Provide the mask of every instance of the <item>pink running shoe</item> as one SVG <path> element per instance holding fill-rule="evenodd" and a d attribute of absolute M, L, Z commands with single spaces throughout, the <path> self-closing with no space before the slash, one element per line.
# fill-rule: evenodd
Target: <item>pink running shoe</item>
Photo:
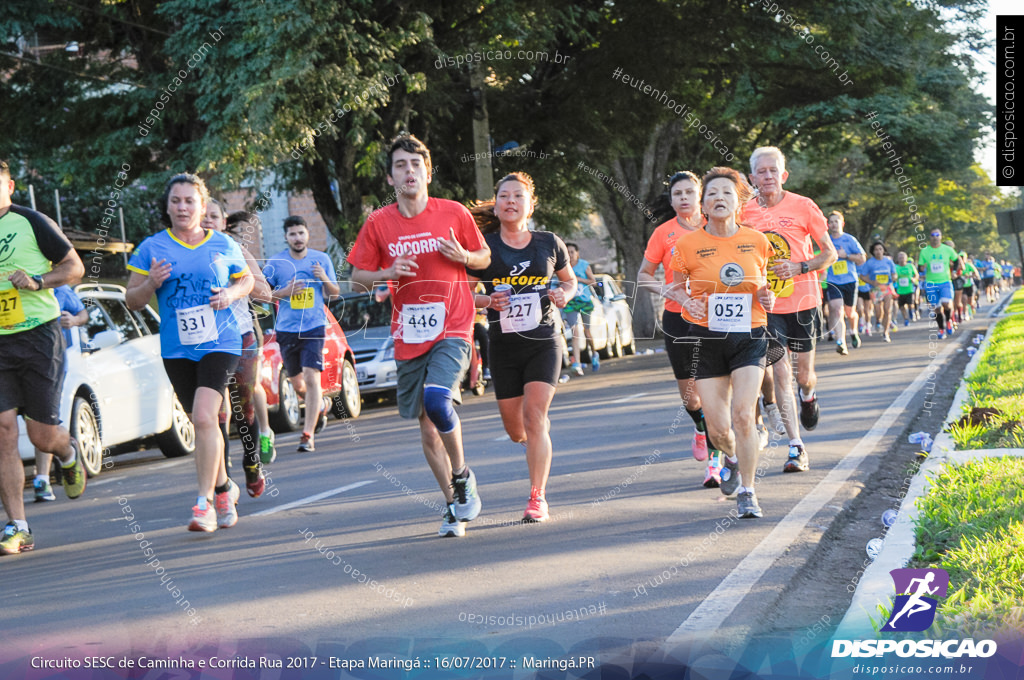
<path fill-rule="evenodd" d="M 534 488 L 531 489 L 531 495 L 526 509 L 523 516 L 523 522 L 543 522 L 549 519 L 548 506 L 542 489 Z"/>
<path fill-rule="evenodd" d="M 701 433 L 695 432 L 692 444 L 692 456 L 698 461 L 704 461 L 708 459 L 708 453 L 707 438 L 705 433 Z"/>

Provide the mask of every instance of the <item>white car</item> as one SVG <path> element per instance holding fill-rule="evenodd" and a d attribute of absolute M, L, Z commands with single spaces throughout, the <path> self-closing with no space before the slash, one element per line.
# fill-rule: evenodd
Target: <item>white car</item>
<path fill-rule="evenodd" d="M 636 347 L 631 314 L 626 295 L 621 292 L 616 281 L 608 274 L 595 274 L 596 283 L 590 286 L 591 296 L 595 307 L 591 315 L 591 323 L 590 328 L 593 341 L 593 347 L 603 359 L 635 354 Z M 572 347 L 572 330 L 563 324 L 566 347 Z M 587 364 L 590 360 L 590 347 L 586 347 L 581 350 L 581 361 Z"/>
<path fill-rule="evenodd" d="M 125 290 L 122 286 L 103 284 L 82 284 L 75 288 L 90 317 L 84 326 L 71 329 L 72 341 L 66 353 L 66 374 L 60 400 L 60 419 L 78 442 L 83 464 L 88 474 L 93 475 L 113 465 L 109 454 L 110 448 L 152 436 L 164 455 L 171 458 L 188 455 L 194 451 L 195 437 L 193 425 L 175 396 L 160 356 L 159 317 L 149 306 L 132 313 L 125 304 Z M 19 450 L 22 460 L 34 460 L 34 450 L 19 420 Z"/>

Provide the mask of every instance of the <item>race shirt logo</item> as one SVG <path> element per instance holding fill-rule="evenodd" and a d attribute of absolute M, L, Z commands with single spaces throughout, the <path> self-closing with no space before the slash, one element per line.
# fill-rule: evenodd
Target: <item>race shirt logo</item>
<path fill-rule="evenodd" d="M 529 267 L 531 263 L 531 260 L 526 260 L 528 261 L 521 262 L 514 266 L 510 268 L 509 276 L 514 277 L 518 276 L 526 271 Z"/>
<path fill-rule="evenodd" d="M 720 271 L 720 280 L 726 285 L 731 287 L 741 284 L 744 280 L 744 270 L 739 264 L 730 262 L 724 265 Z"/>

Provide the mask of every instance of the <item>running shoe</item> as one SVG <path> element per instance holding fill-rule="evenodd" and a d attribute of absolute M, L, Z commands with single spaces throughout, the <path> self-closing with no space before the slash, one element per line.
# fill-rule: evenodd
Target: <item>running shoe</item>
<path fill-rule="evenodd" d="M 910 323 L 910 319 L 905 319 L 904 324 L 905 327 L 909 327 Z"/>
<path fill-rule="evenodd" d="M 205 509 L 201 509 L 198 505 L 192 507 L 192 518 L 188 528 L 189 531 L 200 532 L 214 532 L 217 528 L 217 515 L 213 506 L 208 503 Z"/>
<path fill-rule="evenodd" d="M 572 364 L 571 369 L 572 373 L 573 373 L 577 376 L 583 376 L 584 374 L 583 370 L 579 362 Z"/>
<path fill-rule="evenodd" d="M 883 336 L 883 341 L 886 343 L 891 343 L 891 339 L 889 334 L 887 331 Z"/>
<path fill-rule="evenodd" d="M 238 520 L 237 510 L 236 508 L 240 493 L 239 487 L 230 478 L 228 481 L 229 489 L 224 492 L 216 494 L 214 502 L 218 526 L 222 528 L 229 528 L 234 526 Z"/>
<path fill-rule="evenodd" d="M 754 492 L 742 492 L 737 495 L 737 510 L 740 518 L 760 518 L 763 516 L 762 511 L 757 502 L 756 496 Z"/>
<path fill-rule="evenodd" d="M 810 431 L 816 428 L 819 418 L 819 408 L 816 395 L 811 401 L 805 401 L 801 398 L 797 399 L 800 403 L 800 420 L 805 429 Z"/>
<path fill-rule="evenodd" d="M 53 492 L 49 480 L 40 480 L 38 479 L 33 482 L 35 501 L 36 502 L 56 501 L 56 497 Z"/>
<path fill-rule="evenodd" d="M 803 445 L 791 445 L 789 448 L 788 457 L 783 468 L 783 472 L 787 473 L 794 472 L 801 472 L 809 470 L 808 457 Z"/>
<path fill-rule="evenodd" d="M 864 333 L 869 337 L 873 336 L 872 335 L 872 327 L 869 323 L 865 328 Z"/>
<path fill-rule="evenodd" d="M 70 438 L 70 444 L 74 450 L 75 460 L 73 464 L 66 467 L 62 464 L 61 467 L 61 474 L 63 486 L 66 494 L 69 499 L 74 499 L 80 497 L 84 492 L 86 485 L 86 474 L 83 466 L 81 462 L 81 456 L 75 438 Z"/>
<path fill-rule="evenodd" d="M 264 465 L 272 463 L 276 460 L 275 438 L 272 430 L 269 435 L 260 434 L 260 460 Z"/>
<path fill-rule="evenodd" d="M 756 424 L 758 439 L 759 449 L 763 450 L 767 448 L 769 443 L 769 433 L 767 427 L 762 424 Z"/>
<path fill-rule="evenodd" d="M 735 462 L 730 462 L 727 456 L 722 456 L 722 466 L 719 471 L 720 483 L 719 487 L 723 494 L 728 496 L 735 492 L 740 484 L 741 478 L 738 467 L 738 460 Z"/>
<path fill-rule="evenodd" d="M 467 468 L 468 476 L 460 478 L 452 477 L 452 487 L 454 491 L 454 505 L 455 515 L 461 522 L 468 522 L 476 518 L 481 510 L 482 504 L 477 491 L 477 485 L 475 475 L 471 470 Z"/>
<path fill-rule="evenodd" d="M 591 366 L 593 371 L 596 372 L 600 369 L 600 360 L 597 352 L 592 350 L 591 361 Z"/>
<path fill-rule="evenodd" d="M 455 504 L 451 503 L 446 506 L 443 516 L 442 524 L 438 533 L 440 537 L 463 537 L 465 534 L 465 525 L 455 517 Z"/>
<path fill-rule="evenodd" d="M 859 334 L 853 333 L 851 336 L 851 341 L 850 343 L 855 350 L 860 347 L 862 343 Z"/>
<path fill-rule="evenodd" d="M 694 435 L 691 448 L 693 457 L 698 461 L 702 461 L 707 460 L 708 454 L 707 437 L 705 433 L 695 432 Z"/>
<path fill-rule="evenodd" d="M 312 435 L 303 432 L 300 437 L 300 441 L 297 448 L 297 452 L 314 452 L 315 450 Z"/>
<path fill-rule="evenodd" d="M 261 496 L 265 489 L 265 479 L 261 464 L 257 462 L 256 464 L 250 465 L 243 465 L 246 480 L 247 492 L 251 498 L 257 498 Z"/>
<path fill-rule="evenodd" d="M 837 353 L 843 356 L 846 356 L 850 353 L 845 342 L 836 342 L 836 349 Z"/>
<path fill-rule="evenodd" d="M 939 330 L 938 334 L 938 338 L 939 340 L 943 340 L 945 338 L 945 334 L 943 330 Z"/>
<path fill-rule="evenodd" d="M 784 423 L 777 405 L 773 402 L 766 405 L 761 397 L 760 402 L 762 416 L 767 422 L 767 426 L 780 435 L 786 432 Z"/>
<path fill-rule="evenodd" d="M 9 555 L 32 550 L 34 547 L 34 539 L 29 528 L 23 531 L 18 529 L 16 524 L 12 521 L 9 521 L 4 528 L 2 534 L 0 534 L 0 554 Z"/>
<path fill-rule="evenodd" d="M 543 491 L 536 488 L 531 488 L 531 495 L 522 519 L 523 523 L 542 522 L 549 520 L 548 506 Z"/>
<path fill-rule="evenodd" d="M 831 341 L 835 341 L 835 332 L 833 331 L 829 331 L 828 334 L 828 340 Z"/>
<path fill-rule="evenodd" d="M 720 472 L 721 468 L 715 464 L 715 459 L 713 456 L 708 465 L 706 471 L 706 475 L 702 485 L 706 488 L 718 488 L 721 483 Z"/>
<path fill-rule="evenodd" d="M 328 421 L 328 416 L 332 403 L 329 397 L 324 397 L 322 407 L 320 411 L 316 426 L 315 427 L 314 434 L 318 433 L 325 429 Z"/>

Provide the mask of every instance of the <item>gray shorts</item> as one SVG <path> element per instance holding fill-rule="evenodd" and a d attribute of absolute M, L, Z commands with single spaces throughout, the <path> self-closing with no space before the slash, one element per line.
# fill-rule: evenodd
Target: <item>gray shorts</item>
<path fill-rule="evenodd" d="M 435 385 L 449 388 L 452 392 L 453 402 L 461 404 L 461 382 L 470 362 L 470 344 L 465 340 L 453 338 L 439 340 L 424 354 L 416 358 L 397 362 L 398 383 L 397 388 L 397 400 L 400 417 L 418 419 L 422 411 L 423 391 L 424 385 Z"/>

